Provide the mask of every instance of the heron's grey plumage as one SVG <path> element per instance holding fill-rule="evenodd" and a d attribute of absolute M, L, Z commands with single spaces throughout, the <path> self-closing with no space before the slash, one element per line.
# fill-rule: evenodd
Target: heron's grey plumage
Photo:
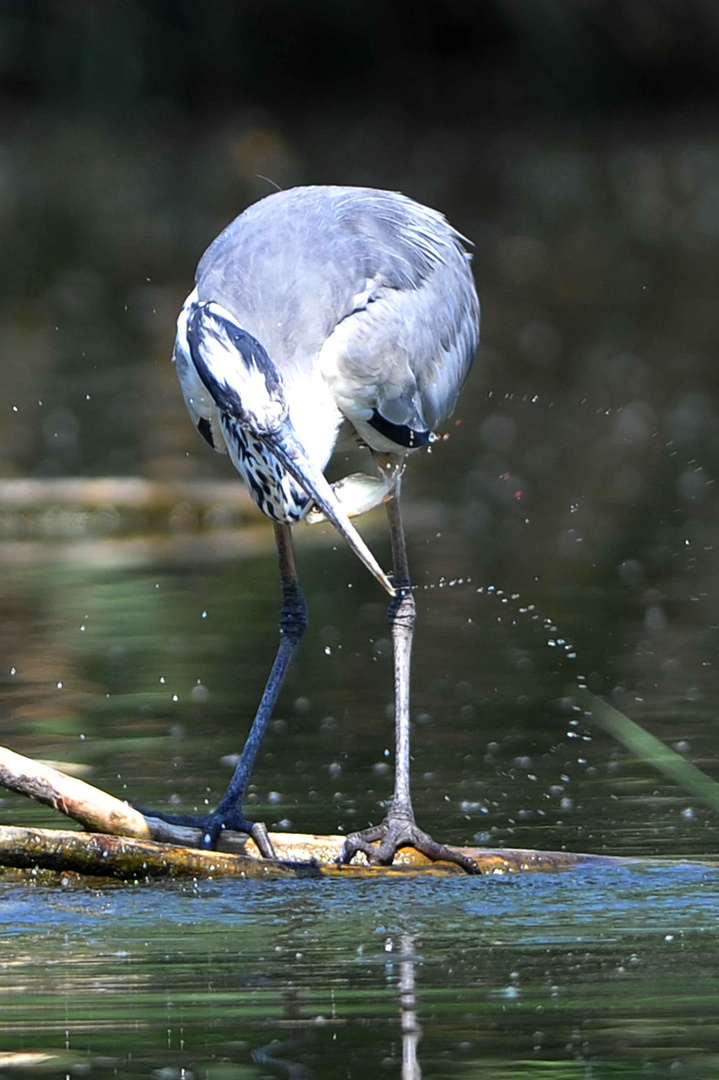
<path fill-rule="evenodd" d="M 421 432 L 433 429 L 452 413 L 477 347 L 479 308 L 462 238 L 441 215 L 399 194 L 364 188 L 310 186 L 273 194 L 253 205 L 231 223 L 210 246 L 198 266 L 196 298 L 200 302 L 215 301 L 232 313 L 238 324 L 261 343 L 282 376 L 291 419 L 303 442 L 313 446 L 316 458 L 326 465 L 341 422 L 346 418 L 369 446 L 384 452 L 402 452 L 407 448 L 378 433 L 369 423 L 374 411 L 391 425 Z M 213 433 L 218 427 L 215 416 L 206 416 Z"/>

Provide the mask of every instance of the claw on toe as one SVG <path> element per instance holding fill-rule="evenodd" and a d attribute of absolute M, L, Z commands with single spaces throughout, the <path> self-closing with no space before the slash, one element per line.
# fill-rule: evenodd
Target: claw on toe
<path fill-rule="evenodd" d="M 263 858 L 277 860 L 277 855 L 265 824 L 261 822 L 252 824 L 251 835 L 259 851 Z"/>
<path fill-rule="evenodd" d="M 213 850 L 216 846 L 220 835 L 226 830 L 249 833 L 261 856 L 266 859 L 276 860 L 277 856 L 265 824 L 261 822 L 250 822 L 240 816 L 220 816 L 217 812 L 209 816 L 205 823 L 205 829 L 202 840 L 202 847 L 207 850 Z"/>
<path fill-rule="evenodd" d="M 267 830 L 267 825 L 260 821 L 248 821 L 242 816 L 223 815 L 215 821 L 212 814 L 208 820 L 205 834 L 202 839 L 204 848 L 214 848 L 221 834 L 229 829 L 237 833 L 247 833 L 253 838 L 256 847 L 263 859 L 276 859 L 277 857 L 270 835 Z"/>

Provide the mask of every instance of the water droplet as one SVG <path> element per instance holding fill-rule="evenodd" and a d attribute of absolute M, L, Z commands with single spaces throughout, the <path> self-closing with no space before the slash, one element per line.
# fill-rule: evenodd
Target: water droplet
<path fill-rule="evenodd" d="M 210 696 L 209 692 L 206 686 L 198 679 L 196 684 L 192 689 L 190 693 L 191 700 L 196 703 L 204 703 L 208 701 Z"/>

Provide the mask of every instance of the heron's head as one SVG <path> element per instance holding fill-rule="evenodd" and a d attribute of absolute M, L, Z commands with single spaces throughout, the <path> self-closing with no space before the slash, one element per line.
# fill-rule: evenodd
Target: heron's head
<path fill-rule="evenodd" d="M 236 420 L 254 435 L 261 438 L 278 431 L 287 420 L 288 412 L 280 375 L 261 343 L 239 325 L 230 313 L 219 304 L 212 301 L 192 304 L 187 323 L 186 332 L 190 353 L 198 373 L 221 412 Z"/>
<path fill-rule="evenodd" d="M 346 540 L 354 552 L 389 593 L 394 596 L 393 587 L 338 502 L 322 471 L 324 465 L 311 460 L 298 438 L 291 421 L 280 374 L 260 342 L 240 326 L 229 312 L 218 303 L 193 301 L 189 306 L 185 333 L 189 353 L 199 376 L 221 413 L 231 417 L 256 438 L 261 440 Z"/>

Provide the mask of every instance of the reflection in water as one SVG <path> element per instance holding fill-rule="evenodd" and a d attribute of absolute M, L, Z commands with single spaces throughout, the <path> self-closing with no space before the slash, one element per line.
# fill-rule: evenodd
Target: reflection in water
<path fill-rule="evenodd" d="M 297 1041 L 295 1040 L 283 1043 L 275 1039 L 266 1046 L 251 1051 L 253 1061 L 281 1074 L 286 1076 L 291 1080 L 310 1080 L 312 1075 L 305 1066 L 300 1063 L 289 1060 L 297 1050 Z"/>
<path fill-rule="evenodd" d="M 416 1008 L 414 939 L 404 932 L 400 939 L 401 946 L 399 992 L 400 996 L 400 1010 L 402 1037 L 402 1080 L 421 1080 L 422 1075 L 417 1054 L 418 1045 L 422 1035 L 422 1030 L 418 1022 Z"/>
<path fill-rule="evenodd" d="M 394 969 L 398 966 L 399 976 L 396 985 L 399 1007 L 399 1022 L 401 1037 L 401 1080 L 422 1080 L 422 1072 L 418 1058 L 418 1046 L 422 1036 L 422 1029 L 418 1021 L 415 985 L 415 973 L 416 957 L 414 936 L 404 932 L 400 936 L 400 954 L 386 965 L 389 985 L 395 986 Z M 298 990 L 294 987 L 287 987 L 284 1004 L 284 1022 L 300 1030 L 293 1038 L 282 1040 L 274 1038 L 267 1044 L 252 1050 L 252 1060 L 293 1080 L 308 1080 L 315 1075 L 302 1061 L 310 1055 L 315 1056 L 313 1033 L 316 1029 L 316 1018 L 303 1017 Z M 393 942 L 389 938 L 384 945 L 385 952 L 393 952 Z M 353 1076 L 351 1054 L 346 1063 L 348 1076 Z M 341 1018 L 335 1016 L 331 1018 L 336 1022 Z"/>
<path fill-rule="evenodd" d="M 299 1060 L 305 1051 L 303 1045 L 307 1040 L 304 1036 L 310 1029 L 306 1020 L 302 1019 L 297 988 L 292 985 L 286 988 L 284 1007 L 284 1018 L 288 1026 L 298 1027 L 303 1034 L 296 1034 L 292 1039 L 282 1040 L 275 1038 L 265 1045 L 252 1050 L 252 1060 L 272 1070 L 287 1076 L 291 1080 L 311 1080 L 312 1074 Z"/>
<path fill-rule="evenodd" d="M 528 1080 L 545 1075 L 613 1077 L 634 1080 L 638 1076 L 715 1078 L 719 1036 L 716 1020 L 716 971 L 719 964 L 719 877 L 716 870 L 689 866 L 672 869 L 630 868 L 469 880 L 204 883 L 194 886 L 28 888 L 0 881 L 0 916 L 4 924 L 0 954 L 0 1049 L 9 1061 L 21 1054 L 31 1076 L 34 1062 L 51 1074 L 113 1078 L 157 1076 L 165 1080 L 280 1075 L 297 1080 L 362 1080 L 381 1075 L 427 1080 L 485 1073 L 501 1080 Z"/>

